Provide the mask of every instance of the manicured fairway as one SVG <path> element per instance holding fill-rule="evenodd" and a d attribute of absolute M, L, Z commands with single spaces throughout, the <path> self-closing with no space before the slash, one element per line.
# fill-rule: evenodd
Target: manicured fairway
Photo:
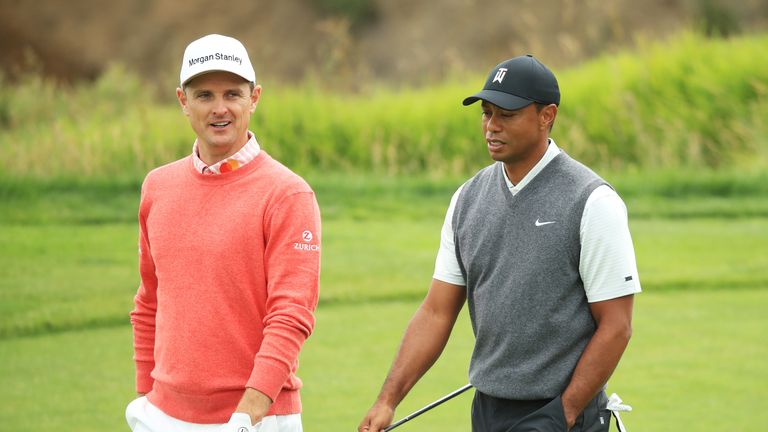
<path fill-rule="evenodd" d="M 617 392 L 636 410 L 624 416 L 631 431 L 759 431 L 768 420 L 768 414 L 753 407 L 768 396 L 765 384 L 768 380 L 768 313 L 768 217 L 630 218 L 644 293 L 637 297 L 633 341 L 608 390 Z M 27 223 L 21 212 L 0 226 L 0 339 L 0 431 L 124 431 L 123 407 L 134 396 L 131 338 L 128 316 L 138 281 L 136 270 L 136 224 L 107 216 L 97 224 L 73 209 L 63 220 L 39 218 Z M 351 197 L 331 203 L 333 196 L 324 195 L 328 210 L 323 226 L 323 263 L 317 327 L 302 353 L 300 375 L 304 379 L 305 431 L 353 431 L 377 393 L 399 343 L 403 331 L 428 286 L 434 262 L 442 216 L 450 191 L 426 191 L 424 201 L 392 195 L 397 186 Z M 398 419 L 467 383 L 467 361 L 473 340 L 465 311 L 442 358 L 408 396 L 395 415 Z M 403 431 L 468 431 L 469 392 L 402 427 Z M 403 202 L 421 203 L 402 211 Z"/>
<path fill-rule="evenodd" d="M 131 224 L 67 225 L 7 225 L 0 226 L 0 301 L 0 336 L 119 324 L 126 322 L 138 281 L 136 270 L 136 226 Z M 742 219 L 632 219 L 631 225 L 643 287 L 647 290 L 766 288 L 768 282 L 768 218 Z M 321 302 L 325 304 L 420 298 L 432 275 L 441 219 L 389 219 L 362 220 L 332 219 L 323 224 L 323 259 L 321 275 Z"/>
<path fill-rule="evenodd" d="M 768 419 L 768 413 L 753 407 L 766 396 L 768 346 L 763 342 L 768 332 L 768 317 L 765 313 L 768 290 L 735 290 L 680 291 L 660 293 L 646 292 L 637 297 L 634 335 L 629 350 L 607 390 L 617 392 L 636 410 L 624 416 L 630 431 L 686 430 L 691 431 L 760 431 Z M 47 430 L 76 431 L 124 431 L 123 408 L 133 395 L 130 330 L 127 326 L 113 328 L 67 332 L 59 334 L 1 340 L 0 413 L 4 430 L 21 432 Z M 317 330 L 306 345 L 301 359 L 300 374 L 304 380 L 304 422 L 306 431 L 353 431 L 379 389 L 404 328 L 418 301 L 333 305 L 319 309 Z M 472 338 L 465 310 L 442 358 L 403 403 L 397 413 L 398 419 L 466 383 L 466 365 Z M 403 426 L 402 431 L 468 431 L 469 392 Z"/>

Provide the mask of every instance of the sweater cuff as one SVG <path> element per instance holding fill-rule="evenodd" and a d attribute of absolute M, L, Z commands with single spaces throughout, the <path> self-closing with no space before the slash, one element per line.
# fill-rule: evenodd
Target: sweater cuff
<path fill-rule="evenodd" d="M 151 376 L 151 373 L 154 368 L 154 363 L 152 362 L 136 361 L 136 391 L 139 393 L 148 393 L 152 390 L 153 386 L 154 380 Z"/>
<path fill-rule="evenodd" d="M 290 371 L 285 370 L 275 365 L 261 361 L 257 361 L 253 370 L 246 384 L 246 387 L 251 387 L 265 394 L 274 402 L 280 393 L 284 384 L 288 378 Z"/>

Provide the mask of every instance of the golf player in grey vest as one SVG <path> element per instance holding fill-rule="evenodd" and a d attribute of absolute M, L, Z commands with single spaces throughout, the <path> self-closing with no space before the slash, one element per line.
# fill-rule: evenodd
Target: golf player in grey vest
<path fill-rule="evenodd" d="M 434 275 L 429 291 L 407 328 L 399 350 L 377 399 L 358 427 L 360 432 L 378 432 L 392 423 L 395 408 L 442 352 L 461 308 L 467 302 L 476 341 L 469 366 L 469 381 L 476 389 L 472 405 L 472 430 L 476 432 L 568 431 L 608 431 L 610 416 L 604 390 L 630 339 L 633 296 L 641 291 L 625 204 L 607 182 L 559 148 L 550 136 L 560 102 L 560 91 L 555 75 L 533 56 L 519 56 L 498 64 L 490 73 L 481 91 L 463 100 L 465 106 L 480 101 L 483 135 L 493 162 L 461 186 L 451 200 L 443 226 Z"/>

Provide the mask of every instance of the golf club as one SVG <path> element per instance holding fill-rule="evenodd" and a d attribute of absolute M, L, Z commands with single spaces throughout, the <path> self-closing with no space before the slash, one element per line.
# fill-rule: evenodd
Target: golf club
<path fill-rule="evenodd" d="M 471 384 L 466 384 L 466 385 L 445 396 L 418 410 L 385 428 L 383 432 L 388 432 L 420 415 L 429 410 L 459 395 L 469 389 L 473 387 Z"/>

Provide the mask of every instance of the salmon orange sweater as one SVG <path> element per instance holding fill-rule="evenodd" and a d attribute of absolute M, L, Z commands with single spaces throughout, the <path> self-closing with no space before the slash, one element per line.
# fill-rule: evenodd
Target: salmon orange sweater
<path fill-rule="evenodd" d="M 268 415 L 292 414 L 301 412 L 299 390 L 302 384 L 296 373 L 300 348 L 314 328 L 314 310 L 317 304 L 320 257 L 320 216 L 314 193 L 305 182 L 262 150 L 253 161 L 234 171 L 214 176 L 206 176 L 195 171 L 191 156 L 154 170 L 148 174 L 143 184 L 139 213 L 139 262 L 141 281 L 130 318 L 133 326 L 137 392 L 147 393 L 149 400 L 170 416 L 193 423 L 226 423 L 235 409 L 246 387 L 255 388 L 274 400 Z"/>

